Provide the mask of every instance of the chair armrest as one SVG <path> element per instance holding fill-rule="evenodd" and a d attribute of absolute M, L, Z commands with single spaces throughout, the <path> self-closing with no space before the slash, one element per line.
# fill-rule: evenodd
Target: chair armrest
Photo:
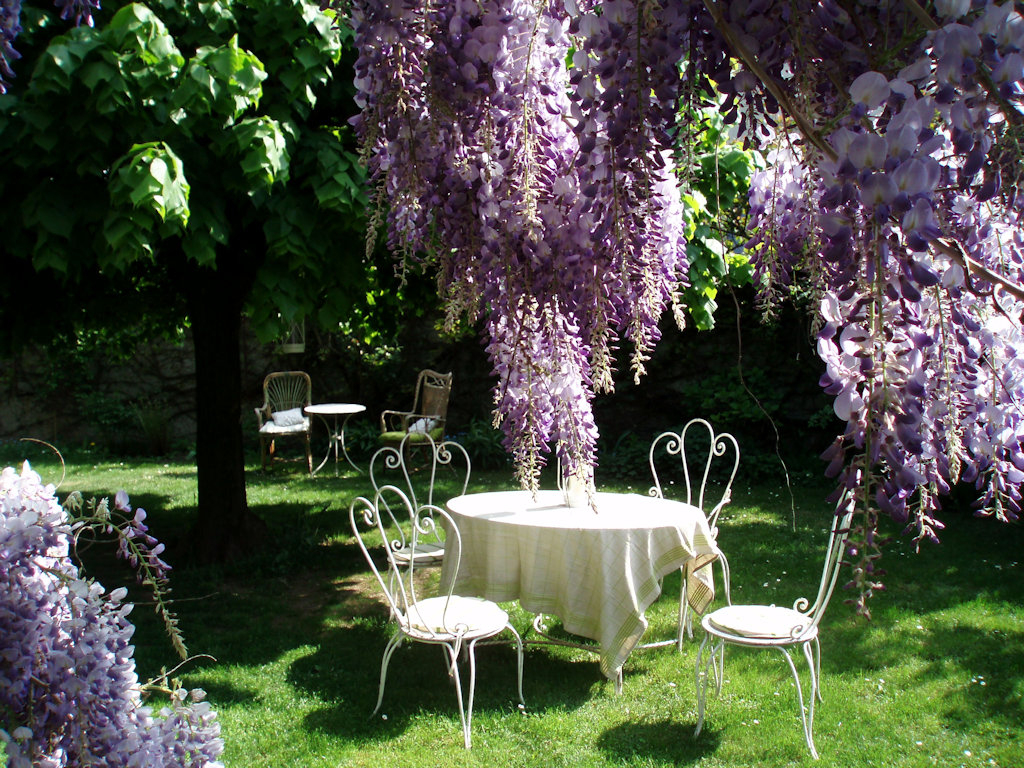
<path fill-rule="evenodd" d="M 386 410 L 381 413 L 380 421 L 382 433 L 394 431 L 406 431 L 412 418 L 416 415 L 414 413 L 390 410 Z"/>
<path fill-rule="evenodd" d="M 256 416 L 258 424 L 258 428 L 261 428 L 270 417 L 269 406 L 265 406 L 254 408 L 254 412 Z"/>

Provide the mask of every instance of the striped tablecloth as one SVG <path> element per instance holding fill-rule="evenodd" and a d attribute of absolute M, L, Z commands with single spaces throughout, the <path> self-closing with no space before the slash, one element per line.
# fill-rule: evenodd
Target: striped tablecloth
<path fill-rule="evenodd" d="M 661 593 L 660 578 L 681 566 L 688 570 L 688 603 L 698 613 L 702 613 L 713 598 L 713 583 L 708 565 L 719 554 L 704 515 L 699 508 L 679 502 L 633 494 L 597 493 L 595 507 L 568 508 L 560 491 L 540 491 L 535 497 L 523 490 L 467 494 L 450 500 L 447 505 L 463 539 L 457 574 L 453 572 L 456 558 L 446 553 L 442 578 L 446 585 L 454 579 L 455 593 L 481 596 L 498 602 L 518 600 L 526 611 L 557 615 L 567 631 L 598 642 L 602 673 L 613 679 L 647 628 L 644 612 Z"/>

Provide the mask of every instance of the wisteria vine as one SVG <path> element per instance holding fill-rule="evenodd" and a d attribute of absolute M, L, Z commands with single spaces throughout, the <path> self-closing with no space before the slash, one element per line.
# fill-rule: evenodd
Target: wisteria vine
<path fill-rule="evenodd" d="M 679 86 L 676 66 L 680 23 L 666 28 L 655 14 L 636 15 L 633 3 L 576 4 L 458 0 L 444 3 L 355 2 L 352 17 L 360 54 L 355 74 L 363 113 L 355 123 L 367 153 L 380 204 L 387 207 L 389 244 L 399 252 L 433 260 L 452 324 L 460 317 L 484 318 L 490 358 L 498 378 L 494 401 L 523 485 L 536 487 L 545 456 L 553 447 L 568 473 L 587 476 L 594 463 L 597 432 L 590 407 L 594 394 L 611 389 L 614 352 L 621 339 L 631 342 L 636 375 L 658 339 L 658 318 L 675 299 L 687 267 L 680 198 L 671 164 L 671 134 Z M 621 52 L 614 70 L 588 66 L 600 53 Z M 572 89 L 566 61 L 573 46 Z"/>
<path fill-rule="evenodd" d="M 358 124 L 392 245 L 438 266 L 441 291 L 453 316 L 483 317 L 496 380 L 496 406 L 525 485 L 534 484 L 543 453 L 553 448 L 572 470 L 594 463 L 591 400 L 610 386 L 614 352 L 628 340 L 636 376 L 657 339 L 657 319 L 675 300 L 686 271 L 674 154 L 695 100 L 717 105 L 745 140 L 767 151 L 774 163 L 752 183 L 749 244 L 762 304 L 768 309 L 798 284 L 820 295 L 818 350 L 828 369 L 822 381 L 847 427 L 825 454 L 839 494 L 861 508 L 852 564 L 862 599 L 878 587 L 876 524 L 879 513 L 904 521 L 919 539 L 936 536 L 938 499 L 959 481 L 977 485 L 979 510 L 1008 519 L 1019 515 L 1023 473 L 1020 346 L 1024 287 L 1020 188 L 1024 134 L 1024 24 L 1019 3 L 990 0 L 785 0 L 535 0 L 440 2 L 357 0 L 352 14 L 360 53 L 357 79 L 363 111 Z"/>
<path fill-rule="evenodd" d="M 95 504 L 87 517 L 72 517 L 57 501 L 53 485 L 45 485 L 26 463 L 20 472 L 9 466 L 0 471 L 0 741 L 4 742 L 7 768 L 82 766 L 190 766 L 216 768 L 223 748 L 216 716 L 201 692 L 166 686 L 169 701 L 157 711 L 147 702 L 135 669 L 131 639 L 134 629 L 127 617 L 133 606 L 125 602 L 126 588 L 107 591 L 95 580 L 84 577 L 71 557 L 74 539 L 88 527 L 118 535 L 120 551 L 152 587 L 166 576 L 167 565 L 159 559 L 160 547 L 145 530 L 143 510 L 132 512 L 127 495 L 119 492 L 112 511 L 104 501 Z M 185 652 L 178 636 L 179 653 Z"/>
<path fill-rule="evenodd" d="M 789 107 L 788 123 L 772 135 L 780 150 L 775 167 L 755 180 L 751 193 L 751 248 L 765 280 L 763 296 L 800 276 L 811 279 L 821 296 L 818 350 L 827 367 L 822 383 L 848 427 L 824 455 L 841 493 L 853 492 L 863 512 L 858 527 L 853 571 L 861 608 L 880 583 L 877 515 L 888 514 L 919 538 L 937 538 L 939 499 L 960 481 L 976 485 L 978 512 L 1012 520 L 1019 516 L 1024 475 L 1021 346 L 1024 287 L 1020 184 L 1024 117 L 1021 82 L 1024 71 L 1024 21 L 1012 2 L 937 2 L 924 6 L 908 0 L 856 16 L 847 6 L 823 3 L 793 24 L 762 27 L 774 4 L 729 5 L 722 22 L 745 43 L 744 59 Z M 825 45 L 832 53 L 817 68 L 799 67 L 801 53 L 820 56 Z M 738 112 L 756 113 L 740 92 L 735 94 Z"/>

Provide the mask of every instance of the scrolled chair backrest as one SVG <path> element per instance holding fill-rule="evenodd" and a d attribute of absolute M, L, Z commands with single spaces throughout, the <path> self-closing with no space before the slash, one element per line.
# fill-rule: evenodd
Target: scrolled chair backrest
<path fill-rule="evenodd" d="M 435 616 L 420 615 L 415 606 L 428 595 L 421 594 L 421 586 L 416 577 L 416 559 L 399 557 L 401 551 L 415 547 L 421 538 L 436 539 L 438 526 L 443 527 L 449 544 L 446 557 L 455 558 L 453 573 L 457 572 L 461 542 L 458 530 L 448 512 L 434 505 L 415 506 L 402 489 L 392 485 L 385 485 L 375 491 L 372 497 L 357 497 L 350 505 L 350 523 L 359 547 L 387 601 L 393 617 L 407 631 L 414 629 L 420 634 L 457 634 L 459 628 L 448 624 L 447 608 L 451 599 L 452 587 L 442 588 L 444 600 Z M 387 566 L 381 567 L 371 552 L 383 547 Z"/>
<path fill-rule="evenodd" d="M 657 458 L 663 454 L 672 457 L 678 457 L 682 467 L 687 504 L 695 505 L 704 511 L 710 526 L 714 529 L 720 510 L 731 500 L 731 488 L 738 470 L 740 455 L 738 444 L 734 436 L 728 433 L 716 433 L 712 425 L 705 419 L 695 418 L 688 422 L 679 432 L 667 431 L 660 434 L 652 442 L 649 454 L 649 462 L 654 485 L 648 491 L 650 496 L 665 497 L 658 471 Z M 712 467 L 716 459 L 723 457 L 727 461 L 731 455 L 731 467 L 727 464 L 728 476 L 712 506 L 706 506 Z M 700 461 L 694 457 L 695 445 L 694 431 L 707 434 L 698 444 Z"/>
<path fill-rule="evenodd" d="M 377 450 L 371 458 L 369 466 L 370 481 L 375 490 L 388 484 L 394 485 L 400 482 L 415 508 L 423 504 L 434 505 L 434 489 L 439 467 L 452 467 L 461 474 L 461 494 L 465 494 L 471 474 L 471 461 L 465 448 L 457 442 L 448 440 L 437 443 L 427 434 L 421 434 L 414 446 L 428 449 L 429 472 L 423 484 L 426 490 L 425 500 L 421 500 L 417 494 L 408 461 L 414 454 L 410 441 L 411 435 L 406 435 L 398 446 L 385 446 Z M 396 482 L 386 482 L 392 477 Z"/>
<path fill-rule="evenodd" d="M 793 609 L 808 616 L 808 626 L 799 628 L 802 633 L 817 626 L 821 620 L 834 591 L 845 554 L 855 508 L 854 494 L 846 493 L 839 499 L 831 524 L 827 549 L 818 589 L 813 603 L 806 598 L 800 598 L 794 602 Z"/>

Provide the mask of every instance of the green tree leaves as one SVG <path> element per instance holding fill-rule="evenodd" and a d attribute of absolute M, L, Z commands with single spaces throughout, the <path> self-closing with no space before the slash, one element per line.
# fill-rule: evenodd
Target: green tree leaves
<path fill-rule="evenodd" d="M 243 120 L 231 131 L 240 153 L 242 170 L 251 187 L 250 195 L 255 196 L 261 192 L 265 192 L 278 180 L 287 181 L 290 159 L 285 132 L 277 121 L 265 116 Z"/>
<path fill-rule="evenodd" d="M 134 146 L 113 166 L 109 186 L 111 208 L 103 227 L 104 235 L 110 248 L 101 258 L 101 268 L 112 265 L 122 268 L 133 259 L 152 255 L 152 242 L 154 233 L 160 237 L 179 236 L 185 232 L 189 218 L 189 189 L 181 159 L 164 142 L 151 142 Z"/>
<path fill-rule="evenodd" d="M 683 292 L 683 302 L 696 327 L 703 331 L 714 327 L 718 292 L 726 283 L 738 288 L 752 280 L 752 265 L 743 250 L 746 203 L 745 198 L 752 173 L 765 164 L 758 152 L 743 149 L 725 133 L 722 118 L 716 110 L 704 110 L 701 115 L 701 130 L 694 139 L 690 189 L 683 196 L 687 227 L 689 268 L 688 276 L 690 284 Z"/>
<path fill-rule="evenodd" d="M 174 94 L 173 103 L 181 112 L 182 122 L 199 116 L 214 115 L 223 120 L 225 125 L 231 124 L 249 108 L 258 105 L 262 94 L 262 82 L 268 76 L 262 64 L 256 56 L 240 48 L 238 44 L 238 36 L 234 35 L 226 44 L 214 47 L 210 46 L 201 47 L 187 64 L 182 82 Z"/>

